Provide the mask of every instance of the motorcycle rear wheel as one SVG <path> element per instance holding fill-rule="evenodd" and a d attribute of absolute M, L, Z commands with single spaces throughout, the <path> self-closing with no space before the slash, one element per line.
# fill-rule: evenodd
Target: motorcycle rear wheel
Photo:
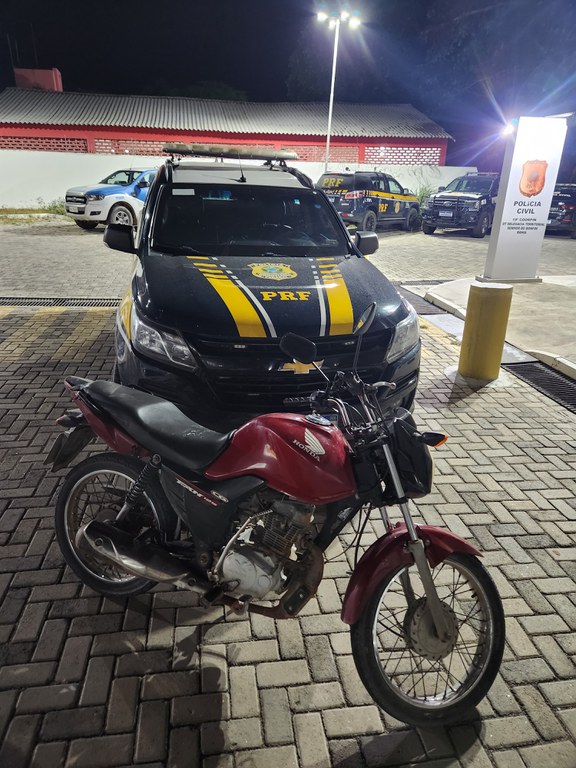
<path fill-rule="evenodd" d="M 126 494 L 138 477 L 144 464 L 134 459 L 117 454 L 105 453 L 89 457 L 72 469 L 62 484 L 55 507 L 55 529 L 57 541 L 66 562 L 82 582 L 101 594 L 121 596 L 138 594 L 151 588 L 155 582 L 134 575 L 100 557 L 87 548 L 76 546 L 76 535 L 78 530 L 92 520 L 112 521 L 122 507 Z M 158 480 L 154 478 L 149 484 L 142 501 L 129 518 L 130 531 L 135 536 L 151 529 L 163 532 L 171 538 L 174 531 L 174 514 L 165 497 Z"/>
<path fill-rule="evenodd" d="M 461 720 L 488 692 L 500 667 L 505 641 L 504 613 L 499 595 L 491 578 L 478 559 L 472 555 L 457 553 L 449 556 L 431 571 L 450 630 L 449 640 L 441 641 L 436 635 L 430 613 L 427 609 L 425 593 L 415 565 L 403 566 L 384 578 L 372 595 L 360 619 L 351 628 L 352 652 L 358 672 L 367 690 L 379 706 L 399 720 L 418 727 L 449 724 Z M 408 600 L 401 581 L 408 575 L 413 595 Z"/>

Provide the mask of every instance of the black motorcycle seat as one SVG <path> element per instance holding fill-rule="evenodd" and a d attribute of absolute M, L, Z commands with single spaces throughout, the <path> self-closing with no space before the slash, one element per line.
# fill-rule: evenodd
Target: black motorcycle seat
<path fill-rule="evenodd" d="M 153 453 L 159 454 L 165 462 L 196 472 L 208 466 L 227 446 L 233 433 L 220 433 L 209 429 L 188 418 L 175 404 L 154 395 L 119 384 L 102 380 L 91 380 L 70 376 L 65 380 L 75 390 L 80 390 L 93 403 L 105 413 L 110 415 L 119 426 L 140 445 Z"/>

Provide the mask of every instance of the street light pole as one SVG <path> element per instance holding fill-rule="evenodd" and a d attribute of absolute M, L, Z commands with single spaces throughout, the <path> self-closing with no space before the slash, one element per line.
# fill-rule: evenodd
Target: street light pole
<path fill-rule="evenodd" d="M 324 171 L 326 174 L 328 164 L 330 145 L 331 128 L 332 122 L 333 106 L 335 85 L 336 69 L 339 42 L 340 22 L 340 17 L 335 20 L 335 32 L 332 69 L 328 120 Z"/>
<path fill-rule="evenodd" d="M 322 22 L 328 20 L 330 29 L 335 28 L 331 84 L 329 102 L 329 108 L 324 170 L 326 173 L 329 158 L 331 130 L 332 126 L 333 107 L 335 86 L 336 70 L 339 42 L 340 26 L 342 22 L 348 23 L 351 28 L 357 28 L 360 24 L 360 17 L 355 13 L 352 14 L 347 11 L 331 14 L 322 11 L 317 14 L 318 20 Z"/>

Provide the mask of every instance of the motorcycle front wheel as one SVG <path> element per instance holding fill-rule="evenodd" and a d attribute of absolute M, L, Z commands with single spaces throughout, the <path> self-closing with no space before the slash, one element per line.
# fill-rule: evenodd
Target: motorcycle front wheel
<path fill-rule="evenodd" d="M 502 604 L 494 583 L 478 559 L 472 555 L 457 553 L 449 556 L 431 571 L 448 628 L 448 637 L 440 640 L 435 631 L 431 613 L 427 607 L 425 592 L 415 564 L 405 565 L 385 577 L 371 596 L 361 618 L 351 628 L 352 652 L 358 672 L 366 689 L 381 708 L 399 720 L 418 727 L 449 724 L 462 719 L 487 693 L 500 667 L 505 643 L 505 625 Z"/>
<path fill-rule="evenodd" d="M 87 546 L 77 546 L 76 535 L 79 529 L 93 520 L 112 522 L 124 504 L 125 496 L 139 476 L 143 464 L 135 459 L 117 454 L 104 453 L 89 457 L 74 468 L 66 477 L 59 492 L 55 509 L 55 530 L 57 540 L 64 558 L 69 566 L 84 583 L 96 591 L 106 595 L 134 595 L 148 590 L 155 582 L 134 575 L 96 554 Z M 158 481 L 155 477 L 149 484 L 142 499 L 126 521 L 129 533 L 140 537 L 153 535 L 154 531 L 161 532 L 170 538 L 174 530 L 174 516 Z"/>

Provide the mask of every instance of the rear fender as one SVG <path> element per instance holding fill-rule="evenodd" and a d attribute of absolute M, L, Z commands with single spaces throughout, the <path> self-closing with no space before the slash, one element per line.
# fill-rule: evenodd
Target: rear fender
<path fill-rule="evenodd" d="M 89 426 L 97 436 L 115 452 L 140 458 L 146 458 L 151 455 L 149 451 L 141 446 L 131 437 L 93 404 L 88 401 L 82 391 L 82 387 L 75 388 L 69 380 L 65 380 L 65 386 L 73 400 L 81 412 Z"/>
<path fill-rule="evenodd" d="M 406 546 L 409 541 L 409 536 L 405 525 L 399 523 L 389 534 L 379 539 L 369 547 L 360 560 L 352 575 L 344 598 L 341 616 L 343 622 L 352 626 L 358 621 L 368 601 L 382 579 L 402 566 L 413 562 L 413 558 Z M 481 556 L 480 551 L 465 540 L 449 531 L 433 526 L 417 526 L 419 534 L 426 546 L 426 553 L 429 564 L 433 568 L 454 552 L 466 553 Z"/>
<path fill-rule="evenodd" d="M 51 465 L 52 471 L 55 472 L 68 466 L 78 455 L 82 451 L 84 447 L 94 439 L 95 435 L 91 427 L 84 423 L 73 427 L 58 435 L 49 453 L 43 463 L 46 465 Z"/>

